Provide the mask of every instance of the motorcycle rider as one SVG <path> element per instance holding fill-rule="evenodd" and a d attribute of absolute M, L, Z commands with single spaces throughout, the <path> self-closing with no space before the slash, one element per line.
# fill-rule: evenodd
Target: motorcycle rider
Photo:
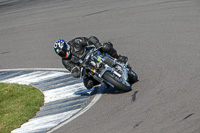
<path fill-rule="evenodd" d="M 129 59 L 125 56 L 118 55 L 118 52 L 113 48 L 113 44 L 110 42 L 108 42 L 101 44 L 98 38 L 94 36 L 92 36 L 88 38 L 86 37 L 77 37 L 68 42 L 63 39 L 58 39 L 54 45 L 54 49 L 56 53 L 57 54 L 62 58 L 62 62 L 66 69 L 70 71 L 73 77 L 78 78 L 80 77 L 80 73 L 81 73 L 79 64 L 80 66 L 79 60 L 84 58 L 88 52 L 88 51 L 85 46 L 94 45 L 98 48 L 100 46 L 104 46 L 100 49 L 104 52 L 106 52 L 111 56 L 115 58 L 120 62 L 122 62 L 126 63 L 128 60 Z M 91 89 L 94 86 L 100 84 L 99 82 L 94 79 L 90 76 L 86 74 L 85 74 L 83 78 L 83 82 L 85 86 L 87 89 Z M 131 74 L 129 74 L 129 83 L 132 84 L 135 82 L 133 78 L 132 79 Z"/>

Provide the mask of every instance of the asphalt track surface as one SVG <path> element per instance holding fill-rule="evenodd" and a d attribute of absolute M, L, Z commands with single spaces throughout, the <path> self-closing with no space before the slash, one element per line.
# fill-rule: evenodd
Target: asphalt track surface
<path fill-rule="evenodd" d="M 18 0 L 16 1 L 0 3 L 0 69 L 19 68 L 63 68 L 59 57 L 54 54 L 53 45 L 57 39 L 62 38 L 69 40 L 77 36 L 87 36 L 94 35 L 104 42 L 111 41 L 120 54 L 128 56 L 133 69 L 139 75 L 139 81 L 131 87 L 133 90 L 127 93 L 116 92 L 112 90 L 106 90 L 100 100 L 90 109 L 82 115 L 54 132 L 59 133 L 103 133 L 147 133 L 200 133 L 200 61 L 200 0 L 100 0 L 67 0 Z"/>

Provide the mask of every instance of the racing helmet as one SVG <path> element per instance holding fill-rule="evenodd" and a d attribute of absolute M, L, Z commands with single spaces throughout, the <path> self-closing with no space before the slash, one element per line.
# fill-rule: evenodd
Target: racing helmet
<path fill-rule="evenodd" d="M 60 39 L 56 41 L 54 45 L 54 49 L 57 55 L 58 54 L 60 57 L 67 58 L 70 56 L 70 44 L 66 41 L 64 39 Z"/>

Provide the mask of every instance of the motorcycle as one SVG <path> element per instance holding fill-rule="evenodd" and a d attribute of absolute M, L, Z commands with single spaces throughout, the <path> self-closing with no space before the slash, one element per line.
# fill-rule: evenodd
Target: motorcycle
<path fill-rule="evenodd" d="M 101 83 L 104 83 L 112 87 L 126 92 L 131 90 L 131 86 L 133 83 L 138 81 L 138 77 L 136 73 L 132 70 L 129 68 L 127 68 L 128 64 L 128 62 L 124 63 L 120 62 L 118 62 L 116 58 L 111 57 L 108 53 L 101 52 L 101 46 L 97 48 L 93 45 L 87 47 L 87 48 L 89 51 L 83 60 L 81 58 L 79 61 L 81 68 L 81 78 L 83 78 L 84 74 L 87 74 L 91 76 L 96 80 Z M 128 74 L 128 73 L 132 75 L 134 77 L 133 78 L 131 82 L 130 81 Z"/>

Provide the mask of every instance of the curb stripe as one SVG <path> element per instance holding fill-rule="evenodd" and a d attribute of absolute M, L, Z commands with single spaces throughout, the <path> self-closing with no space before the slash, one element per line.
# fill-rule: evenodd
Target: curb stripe
<path fill-rule="evenodd" d="M 0 80 L 5 80 L 11 78 L 16 77 L 24 73 L 31 73 L 29 72 L 14 72 L 10 74 L 7 76 L 2 77 L 4 78 L 0 78 Z"/>
<path fill-rule="evenodd" d="M 31 118 L 28 122 L 24 123 L 21 127 L 14 130 L 10 133 L 22 133 L 39 132 L 43 133 L 50 129 L 55 127 L 60 123 L 68 120 L 73 116 L 77 114 L 85 106 L 90 97 L 90 92 L 95 89 L 87 90 L 80 79 L 76 79 L 71 76 L 68 71 L 64 69 L 50 68 L 27 68 L 23 69 L 22 67 L 18 69 L 0 69 L 0 82 L 15 83 L 30 85 L 32 85 L 41 90 L 44 95 L 44 104 L 37 113 L 35 117 Z M 94 98 L 98 97 L 101 95 L 97 94 Z M 91 107 L 91 104 L 85 108 Z"/>

